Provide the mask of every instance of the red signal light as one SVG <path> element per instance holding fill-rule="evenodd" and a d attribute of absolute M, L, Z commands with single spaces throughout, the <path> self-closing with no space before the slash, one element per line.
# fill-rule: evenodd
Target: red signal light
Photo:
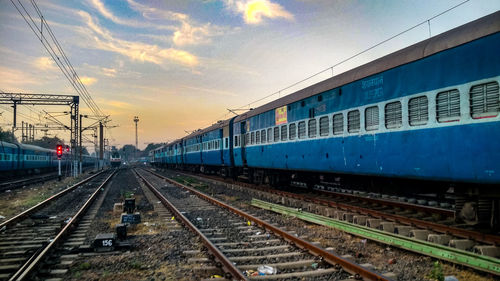
<path fill-rule="evenodd" d="M 62 145 L 57 145 L 56 152 L 58 159 L 61 159 L 63 152 L 63 150 Z"/>
<path fill-rule="evenodd" d="M 66 151 L 69 152 L 70 150 L 70 146 L 68 146 L 70 145 L 66 146 Z"/>

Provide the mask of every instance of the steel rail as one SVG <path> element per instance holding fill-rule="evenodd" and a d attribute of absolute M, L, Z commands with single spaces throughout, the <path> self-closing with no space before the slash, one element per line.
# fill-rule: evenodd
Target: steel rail
<path fill-rule="evenodd" d="M 404 236 L 375 229 L 327 217 L 272 203 L 252 198 L 251 205 L 257 207 L 286 215 L 290 215 L 309 222 L 334 228 L 365 238 L 375 241 L 394 246 L 421 254 L 433 257 L 469 267 L 486 272 L 500 275 L 500 260 L 492 257 L 480 255 L 474 253 L 411 238 Z"/>
<path fill-rule="evenodd" d="M 373 210 L 367 208 L 349 205 L 350 204 L 340 203 L 328 200 L 316 198 L 304 195 L 300 195 L 283 191 L 274 191 L 272 193 L 293 198 L 299 200 L 338 208 L 343 210 L 354 211 L 358 212 L 358 213 L 403 224 L 426 229 L 430 229 L 437 232 L 453 235 L 459 237 L 477 241 L 482 243 L 500 245 L 500 236 L 492 235 L 459 228 L 413 218 L 409 218 L 404 216 L 386 213 L 381 211 Z"/>
<path fill-rule="evenodd" d="M 0 186 L 0 191 L 9 190 L 19 189 L 21 187 L 38 183 L 48 181 L 55 179 L 59 177 L 56 173 L 52 175 L 47 175 L 35 178 L 31 178 L 13 181 L 9 182 L 1 183 Z"/>
<path fill-rule="evenodd" d="M 467 239 L 487 244 L 500 245 L 500 236 L 492 235 L 445 225 L 413 218 L 409 218 L 404 216 L 386 213 L 384 212 L 337 202 L 324 199 L 314 198 L 314 197 L 285 191 L 281 191 L 270 189 L 261 188 L 253 186 L 247 186 L 247 187 L 258 190 L 274 194 L 299 200 L 305 202 L 309 202 L 322 205 L 336 208 L 347 211 L 351 211 L 381 219 L 425 229 L 429 229 L 441 233 L 448 234 Z M 188 174 L 180 172 L 180 173 L 188 176 L 200 178 L 206 180 L 219 181 L 221 180 L 210 177 Z M 227 184 L 236 184 L 240 185 L 243 183 L 231 183 L 223 182 Z"/>
<path fill-rule="evenodd" d="M 26 278 L 28 278 L 45 256 L 69 234 L 69 229 L 78 223 L 85 213 L 89 207 L 97 197 L 103 188 L 116 173 L 118 170 L 114 170 L 94 192 L 85 203 L 65 226 L 47 246 L 35 257 L 29 259 L 8 281 L 12 281 L 31 280 Z M 102 174 L 100 173 L 95 175 Z"/>
<path fill-rule="evenodd" d="M 425 229 L 429 229 L 437 232 L 471 240 L 487 244 L 500 245 L 500 236 L 493 235 L 455 227 L 408 217 L 388 213 L 381 211 L 373 210 L 368 208 L 350 205 L 345 203 L 341 203 L 324 199 L 316 198 L 311 196 L 284 191 L 260 188 L 259 187 L 249 186 L 251 188 L 278 195 L 291 198 L 305 202 L 309 202 L 317 204 L 336 208 L 347 211 L 351 211 L 376 218 L 380 218 L 388 221 Z M 185 174 L 193 177 L 204 178 L 200 176 L 196 175 Z M 208 177 L 209 180 L 218 181 L 218 180 Z M 242 183 L 234 183 L 238 185 Z"/>
<path fill-rule="evenodd" d="M 139 173 L 133 169 L 136 173 L 148 187 L 159 199 L 173 214 L 176 218 L 180 219 L 185 226 L 186 226 L 199 237 L 201 238 L 202 242 L 207 248 L 221 264 L 225 272 L 229 272 L 232 276 L 232 278 L 236 278 L 239 280 L 247 280 L 246 276 L 214 245 L 199 229 L 195 226 L 172 204 L 149 182 Z"/>
<path fill-rule="evenodd" d="M 5 221 L 0 224 L 0 229 L 7 227 L 18 222 L 28 216 L 32 214 L 45 206 L 50 203 L 54 200 L 60 197 L 73 190 L 101 174 L 106 171 L 102 171 L 89 177 L 75 184 L 74 185 L 63 190 L 58 193 L 51 196 L 45 200 L 39 203 L 25 211 L 24 211 L 17 215 Z"/>
<path fill-rule="evenodd" d="M 343 269 L 357 277 L 364 278 L 361 280 L 392 280 L 387 278 L 357 264 L 349 261 L 339 256 L 325 250 L 295 236 L 262 220 L 251 215 L 241 210 L 228 205 L 203 193 L 149 170 L 144 170 L 163 179 L 177 186 L 187 190 L 193 193 L 211 203 L 227 209 L 269 230 L 288 241 L 303 249 L 307 250 L 314 255 L 321 256 L 323 260 L 335 266 L 340 265 Z"/>
<path fill-rule="evenodd" d="M 318 194 L 324 195 L 350 199 L 383 205 L 388 205 L 406 209 L 411 209 L 416 211 L 442 215 L 448 217 L 454 217 L 456 211 L 451 210 L 433 207 L 424 206 L 408 203 L 373 198 L 357 196 L 355 195 L 340 193 L 331 191 L 319 190 L 314 189 L 313 192 L 320 193 Z"/>

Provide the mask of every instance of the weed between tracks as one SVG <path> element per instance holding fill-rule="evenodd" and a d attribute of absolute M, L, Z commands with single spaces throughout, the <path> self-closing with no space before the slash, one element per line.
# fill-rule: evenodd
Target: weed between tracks
<path fill-rule="evenodd" d="M 53 195 L 87 177 L 86 174 L 77 178 L 64 178 L 61 182 L 53 181 L 32 185 L 28 187 L 14 190 L 7 192 L 0 193 L 0 200 L 3 202 L 0 205 L 0 215 L 5 217 L 7 219 L 37 204 Z"/>

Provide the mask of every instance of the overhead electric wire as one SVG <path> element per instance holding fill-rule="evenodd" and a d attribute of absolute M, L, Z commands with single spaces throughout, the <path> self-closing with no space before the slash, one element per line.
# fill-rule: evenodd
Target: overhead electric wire
<path fill-rule="evenodd" d="M 387 42 L 424 24 L 428 23 L 432 20 L 460 6 L 470 1 L 471 0 L 465 0 L 454 6 L 415 25 L 388 38 L 372 46 L 349 57 L 325 69 L 307 77 L 284 88 L 280 90 L 268 95 L 258 99 L 250 103 L 236 109 L 243 109 L 246 107 L 250 107 L 251 105 L 280 93 L 321 74 L 327 71 L 329 71 L 338 66 L 359 56 Z"/>
<path fill-rule="evenodd" d="M 381 45 L 426 23 L 430 25 L 430 21 L 460 6 L 470 1 L 471 0 L 465 0 L 452 7 L 429 18 L 388 38 L 382 41 L 339 62 L 325 69 L 307 77 L 284 88 L 280 90 L 268 95 L 258 99 L 243 106 L 238 107 L 234 110 L 250 110 L 251 105 L 261 101 L 269 98 L 277 94 L 281 94 L 282 92 L 300 84 L 323 73 L 327 71 L 332 71 L 333 74 L 333 68 L 334 68 L 351 60 Z M 216 123 L 217 121 L 228 117 L 229 113 L 225 113 L 225 114 L 207 126 L 210 126 Z"/>
<path fill-rule="evenodd" d="M 33 0 L 30 1 L 40 19 L 40 28 L 34 20 L 30 13 L 21 2 L 20 0 L 16 0 L 19 6 L 12 0 L 10 1 L 40 41 L 51 57 L 75 90 L 82 98 L 86 105 L 90 108 L 94 115 L 99 116 L 104 116 L 104 113 L 99 108 L 90 95 L 88 91 L 71 64 L 65 53 L 37 5 Z M 45 27 L 53 43 L 51 44 L 43 33 L 43 27 Z M 53 49 L 56 48 L 57 52 Z M 52 44 L 56 46 L 54 48 Z"/>

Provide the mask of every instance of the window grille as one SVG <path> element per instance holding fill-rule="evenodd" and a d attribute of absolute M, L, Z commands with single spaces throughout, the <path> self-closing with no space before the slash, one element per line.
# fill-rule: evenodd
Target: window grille
<path fill-rule="evenodd" d="M 281 141 L 286 141 L 287 139 L 287 125 L 283 125 L 282 127 L 281 125 Z"/>
<path fill-rule="evenodd" d="M 261 143 L 266 143 L 266 130 L 261 130 Z"/>
<path fill-rule="evenodd" d="M 460 120 L 460 94 L 458 90 L 454 89 L 447 91 L 438 93 L 436 97 L 436 116 L 438 122 L 452 122 Z"/>
<path fill-rule="evenodd" d="M 251 134 L 247 133 L 246 132 L 244 141 L 243 146 L 246 146 L 250 144 L 250 135 Z"/>
<path fill-rule="evenodd" d="M 379 111 L 378 106 L 373 106 L 365 109 L 365 127 L 366 131 L 378 130 L 379 126 Z"/>
<path fill-rule="evenodd" d="M 255 134 L 256 145 L 257 144 L 261 143 L 260 142 L 260 131 L 256 131 Z"/>
<path fill-rule="evenodd" d="M 305 121 L 302 121 L 298 123 L 298 138 L 301 139 L 305 138 L 306 136 L 306 128 Z"/>
<path fill-rule="evenodd" d="M 491 82 L 473 86 L 470 91 L 470 109 L 471 117 L 475 119 L 485 118 L 496 117 L 500 111 L 500 103 L 499 86 L 497 82 Z"/>
<path fill-rule="evenodd" d="M 280 138 L 279 133 L 279 127 L 275 126 L 277 127 L 274 127 L 274 141 L 277 142 L 278 142 Z"/>
<path fill-rule="evenodd" d="M 414 98 L 410 99 L 408 104 L 409 124 L 412 126 L 416 126 L 423 125 L 427 124 L 428 118 L 428 101 L 427 96 L 421 96 Z"/>
<path fill-rule="evenodd" d="M 317 133 L 316 119 L 310 119 L 308 122 L 308 136 L 309 138 L 313 138 L 316 137 Z"/>
<path fill-rule="evenodd" d="M 251 144 L 253 145 L 255 142 L 255 136 L 254 132 L 251 132 L 251 136 L 250 143 Z"/>
<path fill-rule="evenodd" d="M 355 110 L 348 112 L 348 132 L 351 133 L 356 133 L 360 131 L 360 114 L 359 110 Z"/>
<path fill-rule="evenodd" d="M 295 123 L 293 123 L 289 125 L 289 140 L 294 140 L 296 137 L 297 132 L 296 127 L 297 127 Z"/>
<path fill-rule="evenodd" d="M 267 133 L 268 143 L 269 143 L 273 141 L 272 129 L 270 128 L 267 129 Z"/>
<path fill-rule="evenodd" d="M 338 114 L 335 114 L 333 117 L 333 134 L 335 135 L 342 134 L 343 132 L 343 124 L 344 120 L 343 115 L 342 113 Z"/>
<path fill-rule="evenodd" d="M 394 102 L 386 104 L 385 109 L 385 125 L 387 129 L 391 129 L 400 128 L 402 125 L 402 109 L 401 102 L 397 101 L 398 102 Z"/>
<path fill-rule="evenodd" d="M 329 132 L 329 117 L 327 116 L 322 116 L 319 121 L 320 125 L 320 136 L 328 136 Z"/>

